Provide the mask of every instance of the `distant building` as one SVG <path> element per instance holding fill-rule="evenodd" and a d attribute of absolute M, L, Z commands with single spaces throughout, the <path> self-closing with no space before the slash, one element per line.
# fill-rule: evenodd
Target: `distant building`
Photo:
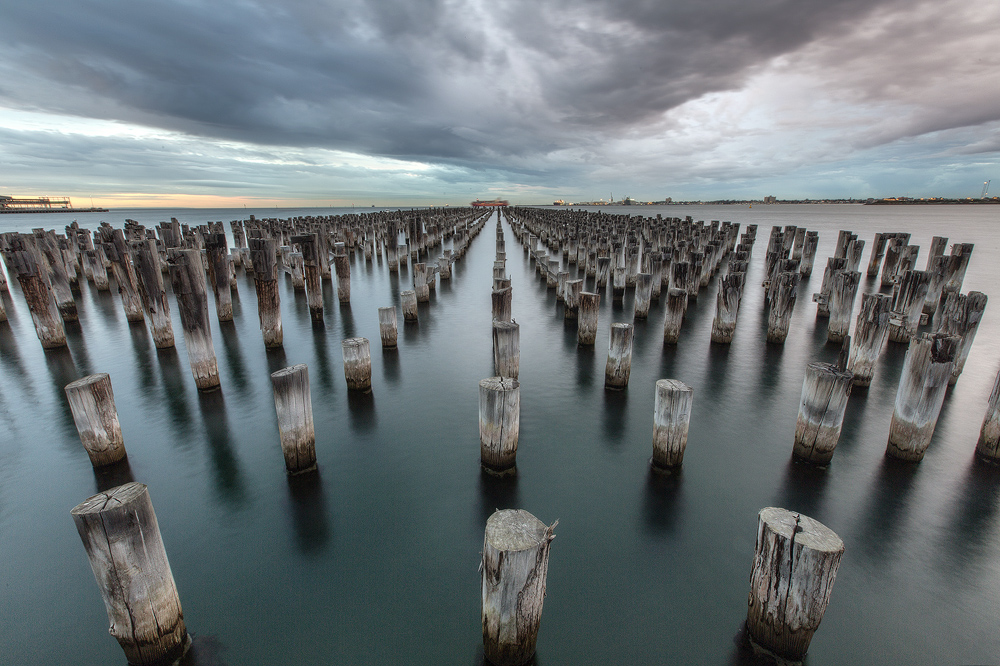
<path fill-rule="evenodd" d="M 763 198 L 763 203 L 766 204 L 775 204 L 777 201 L 776 197 L 772 195 L 768 195 Z"/>

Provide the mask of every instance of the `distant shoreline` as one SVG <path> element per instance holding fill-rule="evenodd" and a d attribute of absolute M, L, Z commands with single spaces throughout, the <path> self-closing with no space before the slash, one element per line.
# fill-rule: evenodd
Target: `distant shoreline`
<path fill-rule="evenodd" d="M 996 197 L 982 199 L 942 199 L 938 198 L 932 199 L 886 199 L 870 200 L 866 202 L 866 205 L 939 205 L 1000 204 L 1000 198 Z"/>
<path fill-rule="evenodd" d="M 81 213 L 104 212 L 111 212 L 106 208 L 100 208 L 95 207 L 91 208 L 56 208 L 24 209 L 0 209 L 0 214 L 31 214 L 54 213 Z"/>

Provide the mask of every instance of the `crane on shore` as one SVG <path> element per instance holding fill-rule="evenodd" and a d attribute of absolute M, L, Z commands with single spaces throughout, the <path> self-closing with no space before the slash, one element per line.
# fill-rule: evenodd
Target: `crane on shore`
<path fill-rule="evenodd" d="M 988 188 L 991 182 L 991 178 L 990 180 L 984 181 L 980 199 L 985 199 L 988 191 Z"/>

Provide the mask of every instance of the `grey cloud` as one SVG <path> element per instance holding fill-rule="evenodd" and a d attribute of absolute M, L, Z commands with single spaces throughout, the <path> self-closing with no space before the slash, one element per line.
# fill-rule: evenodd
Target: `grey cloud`
<path fill-rule="evenodd" d="M 1 92 L 8 103 L 127 120 L 206 136 L 285 145 L 317 145 L 382 155 L 449 161 L 469 166 L 480 163 L 501 164 L 517 156 L 536 155 L 580 144 L 580 133 L 614 133 L 647 121 L 703 93 L 738 87 L 752 67 L 890 3 L 855 0 L 746 2 L 739 0 L 649 2 L 644 0 L 544 3 L 513 0 L 476 5 L 438 0 L 315 2 L 125 2 L 90 0 L 44 0 L 5 8 L 6 44 L 0 47 L 0 58 L 18 79 Z"/>
<path fill-rule="evenodd" d="M 127 171 L 134 190 L 201 192 L 226 189 L 248 193 L 275 186 L 288 196 L 324 197 L 330 190 L 368 192 L 361 180 L 378 181 L 380 190 L 415 194 L 427 190 L 484 194 L 489 186 L 562 187 L 568 192 L 603 192 L 610 183 L 618 194 L 640 195 L 639 187 L 663 197 L 666 183 L 687 183 L 695 191 L 722 182 L 728 187 L 795 176 L 812 164 L 838 164 L 855 174 L 858 154 L 873 159 L 885 145 L 896 160 L 905 157 L 909 139 L 963 127 L 992 127 L 992 138 L 963 134 L 966 147 L 941 139 L 951 154 L 996 152 L 996 118 L 996 14 L 958 1 L 866 0 L 701 0 L 554 0 L 341 0 L 209 1 L 38 0 L 8 4 L 3 10 L 5 39 L 0 45 L 0 105 L 127 122 L 184 133 L 189 144 L 159 147 L 155 139 L 88 138 L 25 132 L 0 132 L 4 164 L 58 184 L 50 174 L 81 174 L 86 189 L 110 188 Z M 781 122 L 812 130 L 753 137 L 754 126 L 689 115 L 694 131 L 675 128 L 666 113 L 712 92 L 737 91 L 781 55 L 830 99 L 826 107 L 804 103 Z M 418 177 L 310 162 L 287 165 L 274 153 L 285 147 L 326 148 L 422 161 L 435 167 Z M 243 142 L 235 153 L 219 147 L 225 141 Z M 857 115 L 840 121 L 840 104 Z M 257 145 L 260 160 L 246 159 Z M 642 149 L 643 136 L 657 149 Z"/>

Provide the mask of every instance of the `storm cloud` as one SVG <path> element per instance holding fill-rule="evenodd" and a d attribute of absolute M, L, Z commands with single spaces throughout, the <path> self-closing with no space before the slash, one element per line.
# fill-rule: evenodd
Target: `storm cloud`
<path fill-rule="evenodd" d="M 113 187 L 122 169 L 131 169 L 132 189 L 174 184 L 181 187 L 273 186 L 290 197 L 316 197 L 323 185 L 355 174 L 375 179 L 365 166 L 338 166 L 329 150 L 401 162 L 380 173 L 414 173 L 408 162 L 436 175 L 432 188 L 456 195 L 489 182 L 524 192 L 625 184 L 653 196 L 668 187 L 698 191 L 742 183 L 778 186 L 783 176 L 804 178 L 826 165 L 927 155 L 927 138 L 975 127 L 964 139 L 995 165 L 1000 82 L 997 51 L 1000 8 L 955 1 L 870 0 L 670 1 L 384 0 L 174 1 L 39 0 L 9 4 L 3 11 L 5 39 L 0 45 L 0 106 L 15 111 L 112 122 L 177 136 L 165 146 L 158 136 L 86 138 L 7 127 L 2 150 L 29 174 L 58 168 L 32 151 L 88 156 L 90 187 Z M 952 163 L 964 152 L 951 135 L 931 144 L 936 165 Z M 280 174 L 291 159 L 318 189 L 289 188 Z M 399 181 L 387 180 L 373 189 L 399 188 Z"/>

